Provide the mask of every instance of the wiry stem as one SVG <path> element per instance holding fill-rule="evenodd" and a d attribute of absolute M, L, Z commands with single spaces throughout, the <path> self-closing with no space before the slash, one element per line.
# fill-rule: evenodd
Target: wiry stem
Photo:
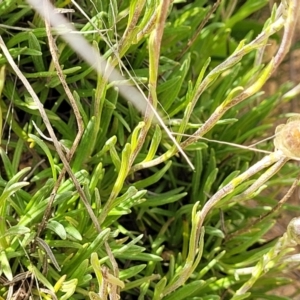
<path fill-rule="evenodd" d="M 277 168 L 276 170 L 272 170 L 274 174 L 267 174 L 267 178 L 273 175 L 282 167 L 282 163 L 287 161 L 287 158 L 283 155 L 281 151 L 277 151 L 265 157 L 261 160 L 255 164 L 243 173 L 232 180 L 226 185 L 212 196 L 205 204 L 201 210 L 197 213 L 199 216 L 199 223 L 197 224 L 199 233 L 195 242 L 198 243 L 198 237 L 200 233 L 200 230 L 207 215 L 217 203 L 227 195 L 234 191 L 236 187 L 255 174 L 273 164 L 279 161 L 282 162 Z M 251 189 L 251 193 L 253 193 Z M 245 193 L 244 196 L 245 198 Z"/>
<path fill-rule="evenodd" d="M 95 48 L 93 48 L 82 36 L 71 33 L 76 29 L 64 17 L 54 12 L 54 8 L 50 2 L 48 1 L 43 2 L 38 0 L 27 0 L 27 2 L 33 6 L 44 18 L 48 18 L 49 23 L 55 27 L 59 27 L 63 26 L 66 30 L 60 35 L 73 49 L 76 52 L 90 65 L 96 70 L 99 76 L 103 78 L 103 82 L 122 82 L 125 78 L 114 68 L 115 67 L 103 58 Z M 146 110 L 150 108 L 155 117 L 155 120 L 160 124 L 174 144 L 178 147 L 178 150 L 183 156 L 192 169 L 194 168 L 191 162 L 169 130 L 156 110 L 147 99 L 142 91 L 139 87 L 127 86 L 120 84 L 116 84 L 119 90 L 120 94 L 124 96 L 124 98 L 131 102 L 138 110 L 145 114 Z M 106 90 L 101 87 L 99 90 L 99 98 L 104 99 Z M 45 10 L 47 10 L 48 15 L 45 15 Z"/>
<path fill-rule="evenodd" d="M 279 239 L 274 247 L 272 247 L 270 251 L 261 258 L 252 271 L 252 275 L 249 280 L 244 283 L 241 288 L 239 288 L 231 299 L 232 300 L 236 300 L 241 299 L 240 296 L 245 294 L 255 283 L 261 276 L 262 274 L 266 273 L 275 265 L 281 262 L 281 259 L 289 252 L 294 250 L 292 247 L 296 246 L 300 241 L 299 239 L 300 235 L 299 229 L 300 227 L 300 218 L 294 218 L 289 224 L 286 233 Z M 243 299 L 247 298 L 247 296 L 242 298 Z"/>
<path fill-rule="evenodd" d="M 149 43 L 149 95 L 148 100 L 151 106 L 155 108 L 157 107 L 157 93 L 156 95 L 159 63 L 160 51 L 162 38 L 164 30 L 165 23 L 170 3 L 170 1 L 163 1 L 158 9 L 159 13 L 155 27 L 150 36 Z M 131 165 L 136 157 L 141 148 L 144 143 L 147 134 L 152 122 L 153 113 L 149 106 L 144 117 L 145 126 L 141 130 L 138 140 L 138 145 L 134 151 L 131 156 Z"/>
<path fill-rule="evenodd" d="M 45 19 L 45 23 L 46 31 L 48 37 L 49 45 L 50 52 L 59 78 L 69 100 L 73 110 L 77 123 L 78 131 L 71 148 L 66 157 L 70 162 L 77 148 L 83 134 L 83 123 L 81 115 L 79 109 L 72 93 L 68 85 L 67 84 L 60 66 L 58 57 L 57 55 L 55 42 L 53 37 L 51 33 L 51 27 L 47 19 Z M 46 223 L 50 216 L 51 210 L 56 194 L 61 182 L 64 177 L 66 172 L 65 166 L 62 170 L 51 194 L 49 201 L 45 210 L 43 218 L 37 232 L 37 237 L 39 237 L 41 233 L 44 229 L 46 225 Z"/>
<path fill-rule="evenodd" d="M 284 5 L 277 15 L 277 19 L 266 28 L 253 41 L 237 50 L 226 60 L 211 71 L 195 90 L 191 101 L 192 106 L 190 111 L 192 112 L 199 98 L 202 94 L 209 86 L 220 74 L 234 65 L 241 60 L 243 56 L 255 49 L 259 48 L 268 38 L 284 26 L 284 37 L 277 53 L 274 58 L 262 72 L 253 84 L 232 99 L 225 100 L 214 112 L 206 122 L 191 136 L 180 144 L 183 149 L 190 145 L 206 134 L 228 110 L 251 96 L 261 89 L 261 88 L 270 77 L 274 73 L 290 46 L 291 40 L 295 27 L 295 19 L 297 18 L 298 10 L 293 8 L 300 6 L 300 0 L 293 0 L 288 5 L 286 1 Z M 178 152 L 177 149 L 172 149 L 151 161 L 138 164 L 134 166 L 130 171 L 133 172 L 159 164 L 168 159 Z"/>
<path fill-rule="evenodd" d="M 261 216 L 256 220 L 252 222 L 250 226 L 246 226 L 243 228 L 239 230 L 234 232 L 226 237 L 226 241 L 230 240 L 236 236 L 237 236 L 249 231 L 258 224 L 262 222 L 264 220 L 274 215 L 278 212 L 280 211 L 280 209 L 292 195 L 299 183 L 300 178 L 300 174 L 299 174 L 288 191 L 281 200 L 277 203 L 275 207 L 273 207 L 271 211 L 267 212 L 265 215 Z M 236 197 L 232 198 L 235 199 L 235 198 Z"/>

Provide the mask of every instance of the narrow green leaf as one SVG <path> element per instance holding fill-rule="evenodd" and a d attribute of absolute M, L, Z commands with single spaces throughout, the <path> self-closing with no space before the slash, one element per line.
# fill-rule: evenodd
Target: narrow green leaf
<path fill-rule="evenodd" d="M 30 264 L 29 266 L 28 264 L 28 270 L 34 274 L 34 275 L 38 280 L 40 282 L 51 291 L 54 292 L 54 288 L 50 282 L 48 280 L 38 269 L 38 268 Z"/>
<path fill-rule="evenodd" d="M 188 298 L 195 294 L 195 295 L 202 289 L 205 284 L 205 281 L 203 280 L 196 280 L 180 288 L 173 293 L 165 297 L 164 298 L 164 299 L 169 300 L 180 300 Z"/>
<path fill-rule="evenodd" d="M 57 180 L 57 173 L 55 165 L 54 160 L 51 153 L 49 149 L 45 143 L 45 142 L 40 139 L 40 138 L 35 135 L 31 134 L 29 134 L 30 141 L 35 143 L 39 145 L 42 150 L 43 150 L 47 157 L 51 167 L 53 179 L 56 180 Z"/>
<path fill-rule="evenodd" d="M 93 242 L 89 244 L 85 244 L 83 248 L 81 248 L 71 260 L 69 260 L 67 264 L 63 267 L 62 272 L 63 273 L 73 273 L 82 261 L 89 258 L 93 252 L 97 251 L 103 242 L 106 240 L 110 233 L 110 229 L 106 228 L 100 233 L 98 235 L 94 240 Z"/>
<path fill-rule="evenodd" d="M 160 128 L 157 124 L 155 128 L 155 129 L 151 142 L 150 147 L 147 153 L 147 155 L 143 162 L 145 162 L 149 161 L 153 159 L 159 146 L 162 137 L 162 133 Z"/>
<path fill-rule="evenodd" d="M 0 263 L 1 267 L 0 270 L 0 274 L 3 273 L 8 280 L 11 281 L 13 280 L 13 274 L 11 269 L 10 264 L 7 258 L 5 251 L 1 250 L 3 251 L 0 251 Z"/>
<path fill-rule="evenodd" d="M 0 154 L 2 161 L 4 169 L 5 169 L 6 175 L 9 178 L 7 179 L 11 179 L 14 175 L 14 172 L 13 167 L 10 161 L 10 160 L 2 147 L 0 147 Z"/>
<path fill-rule="evenodd" d="M 137 275 L 143 271 L 146 267 L 148 265 L 144 264 L 139 264 L 141 265 L 134 266 L 124 270 L 121 270 L 119 276 L 120 280 L 125 280 L 133 277 Z"/>
<path fill-rule="evenodd" d="M 54 232 L 63 240 L 65 240 L 67 236 L 66 233 L 66 231 L 63 225 L 58 222 L 54 220 L 50 220 L 47 224 L 46 228 L 47 228 Z"/>
<path fill-rule="evenodd" d="M 138 181 L 133 184 L 137 189 L 141 189 L 149 186 L 157 182 L 164 176 L 167 171 L 171 166 L 172 165 L 172 161 L 168 161 L 164 167 L 160 170 L 154 174 L 150 176 L 145 179 Z"/>
<path fill-rule="evenodd" d="M 94 115 L 90 120 L 85 130 L 80 143 L 76 151 L 75 157 L 72 166 L 73 171 L 76 172 L 80 170 L 83 166 L 83 165 L 87 160 L 90 156 L 93 150 L 90 146 L 91 144 L 91 139 L 94 129 L 95 123 L 95 121 L 96 123 Z"/>
<path fill-rule="evenodd" d="M 36 240 L 40 246 L 46 253 L 46 254 L 49 258 L 58 271 L 61 271 L 61 269 L 57 262 L 55 257 L 51 249 L 47 243 L 42 239 L 38 237 L 36 237 Z"/>
<path fill-rule="evenodd" d="M 30 233 L 30 229 L 27 227 L 20 225 L 17 225 L 13 226 L 8 229 L 7 230 L 3 236 L 0 236 L 0 240 L 3 237 L 10 236 L 15 237 L 13 236 L 24 235 Z"/>
<path fill-rule="evenodd" d="M 41 52 L 41 48 L 40 43 L 36 36 L 31 32 L 29 32 L 28 35 L 28 41 L 29 47 L 38 51 Z M 42 52 L 40 56 L 32 56 L 32 61 L 35 67 L 35 68 L 38 72 L 42 72 L 46 70 L 44 63 L 42 54 Z"/>

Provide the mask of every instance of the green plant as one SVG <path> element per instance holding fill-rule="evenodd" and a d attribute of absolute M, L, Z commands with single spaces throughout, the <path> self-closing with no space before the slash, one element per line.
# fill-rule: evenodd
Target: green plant
<path fill-rule="evenodd" d="M 54 13 L 47 1 L 28 1 L 40 14 L 23 1 L 10 0 L 0 3 L 1 24 L 0 55 L 1 134 L 0 221 L 0 296 L 15 299 L 23 293 L 39 299 L 116 299 L 126 299 L 269 299 L 267 293 L 277 286 L 289 282 L 278 273 L 291 261 L 297 262 L 297 256 L 284 257 L 277 253 L 287 254 L 299 240 L 290 232 L 277 241 L 263 244 L 263 236 L 274 226 L 276 216 L 297 184 L 297 167 L 288 160 L 296 158 L 288 152 L 284 128 L 295 125 L 294 137 L 298 137 L 298 118 L 293 117 L 286 127 L 278 127 L 275 140 L 276 152 L 272 144 L 265 141 L 254 147 L 241 145 L 265 138 L 265 131 L 271 128 L 275 118 L 271 111 L 283 101 L 288 101 L 300 91 L 289 83 L 279 88 L 274 95 L 266 96 L 259 91 L 278 67 L 289 49 L 297 15 L 298 0 L 285 1 L 273 8 L 270 18 L 263 24 L 247 18 L 267 5 L 268 1 L 250 0 L 241 5 L 235 1 L 218 1 L 212 5 L 211 1 L 199 0 L 187 4 L 176 1 L 137 0 L 133 1 L 57 1 L 58 13 Z M 270 38 L 280 38 L 279 50 L 269 62 L 262 61 Z M 272 186 L 291 186 L 290 192 L 276 205 L 279 189 L 272 191 Z M 73 28 L 62 16 L 63 10 L 72 15 Z M 257 199 L 255 208 L 246 205 L 244 200 Z M 298 231 L 293 226 L 298 222 L 292 221 L 289 232 Z M 262 196 L 261 192 L 268 186 L 270 190 Z M 283 28 L 283 38 L 278 34 Z M 249 276 L 254 269 L 256 276 Z"/>

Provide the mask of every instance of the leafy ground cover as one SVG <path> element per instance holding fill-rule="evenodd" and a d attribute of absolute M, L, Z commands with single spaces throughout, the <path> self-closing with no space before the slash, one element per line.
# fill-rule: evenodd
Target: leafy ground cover
<path fill-rule="evenodd" d="M 9 0 L 0 2 L 1 25 L 0 83 L 0 141 L 0 296 L 5 299 L 200 299 L 287 299 L 269 294 L 273 289 L 291 281 L 283 272 L 297 266 L 298 256 L 289 254 L 298 242 L 298 219 L 293 220 L 282 237 L 268 242 L 263 237 L 276 224 L 276 218 L 283 209 L 299 211 L 299 207 L 288 205 L 286 201 L 297 185 L 298 166 L 291 160 L 298 159 L 299 117 L 292 114 L 281 116 L 283 124 L 289 116 L 288 124 L 276 128 L 275 147 L 269 130 L 278 119 L 273 110 L 299 93 L 299 84 L 286 83 L 270 96 L 263 95 L 263 86 L 278 68 L 289 49 L 296 19 L 298 1 L 284 1 L 271 9 L 269 19 L 262 23 L 255 20 L 268 1 L 165 1 L 55 1 L 56 12 L 46 2 Z M 279 47 L 273 58 L 266 61 L 264 55 L 270 39 L 278 41 Z M 255 208 L 246 204 L 249 199 L 256 199 Z M 289 192 L 282 198 L 281 189 L 289 187 Z M 64 23 L 63 14 L 72 24 Z"/>

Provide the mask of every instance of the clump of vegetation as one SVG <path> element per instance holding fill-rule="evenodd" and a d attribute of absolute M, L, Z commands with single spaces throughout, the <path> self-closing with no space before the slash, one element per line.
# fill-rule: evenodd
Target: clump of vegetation
<path fill-rule="evenodd" d="M 285 203 L 297 184 L 297 166 L 290 161 L 298 158 L 299 117 L 292 117 L 287 124 L 278 127 L 274 146 L 272 140 L 266 138 L 278 117 L 272 113 L 280 104 L 293 98 L 300 89 L 291 82 L 279 87 L 274 95 L 265 95 L 261 89 L 279 66 L 290 47 L 300 0 L 283 1 L 273 8 L 264 24 L 253 18 L 270 2 L 265 0 L 231 1 L 158 1 L 154 0 L 56 1 L 56 12 L 47 2 L 10 0 L 0 2 L 1 25 L 0 52 L 0 159 L 0 299 L 141 299 L 275 299 L 270 293 L 273 289 L 291 281 L 281 272 L 297 262 L 297 255 L 287 255 L 299 241 L 298 219 L 292 220 L 286 234 L 277 240 L 265 243 L 264 236 L 275 224 L 277 215 L 284 209 L 300 210 Z M 270 61 L 265 61 L 265 53 L 270 39 L 278 39 L 279 50 Z M 282 199 L 281 187 L 291 187 Z M 257 200 L 254 208 L 246 204 L 249 199 Z"/>

